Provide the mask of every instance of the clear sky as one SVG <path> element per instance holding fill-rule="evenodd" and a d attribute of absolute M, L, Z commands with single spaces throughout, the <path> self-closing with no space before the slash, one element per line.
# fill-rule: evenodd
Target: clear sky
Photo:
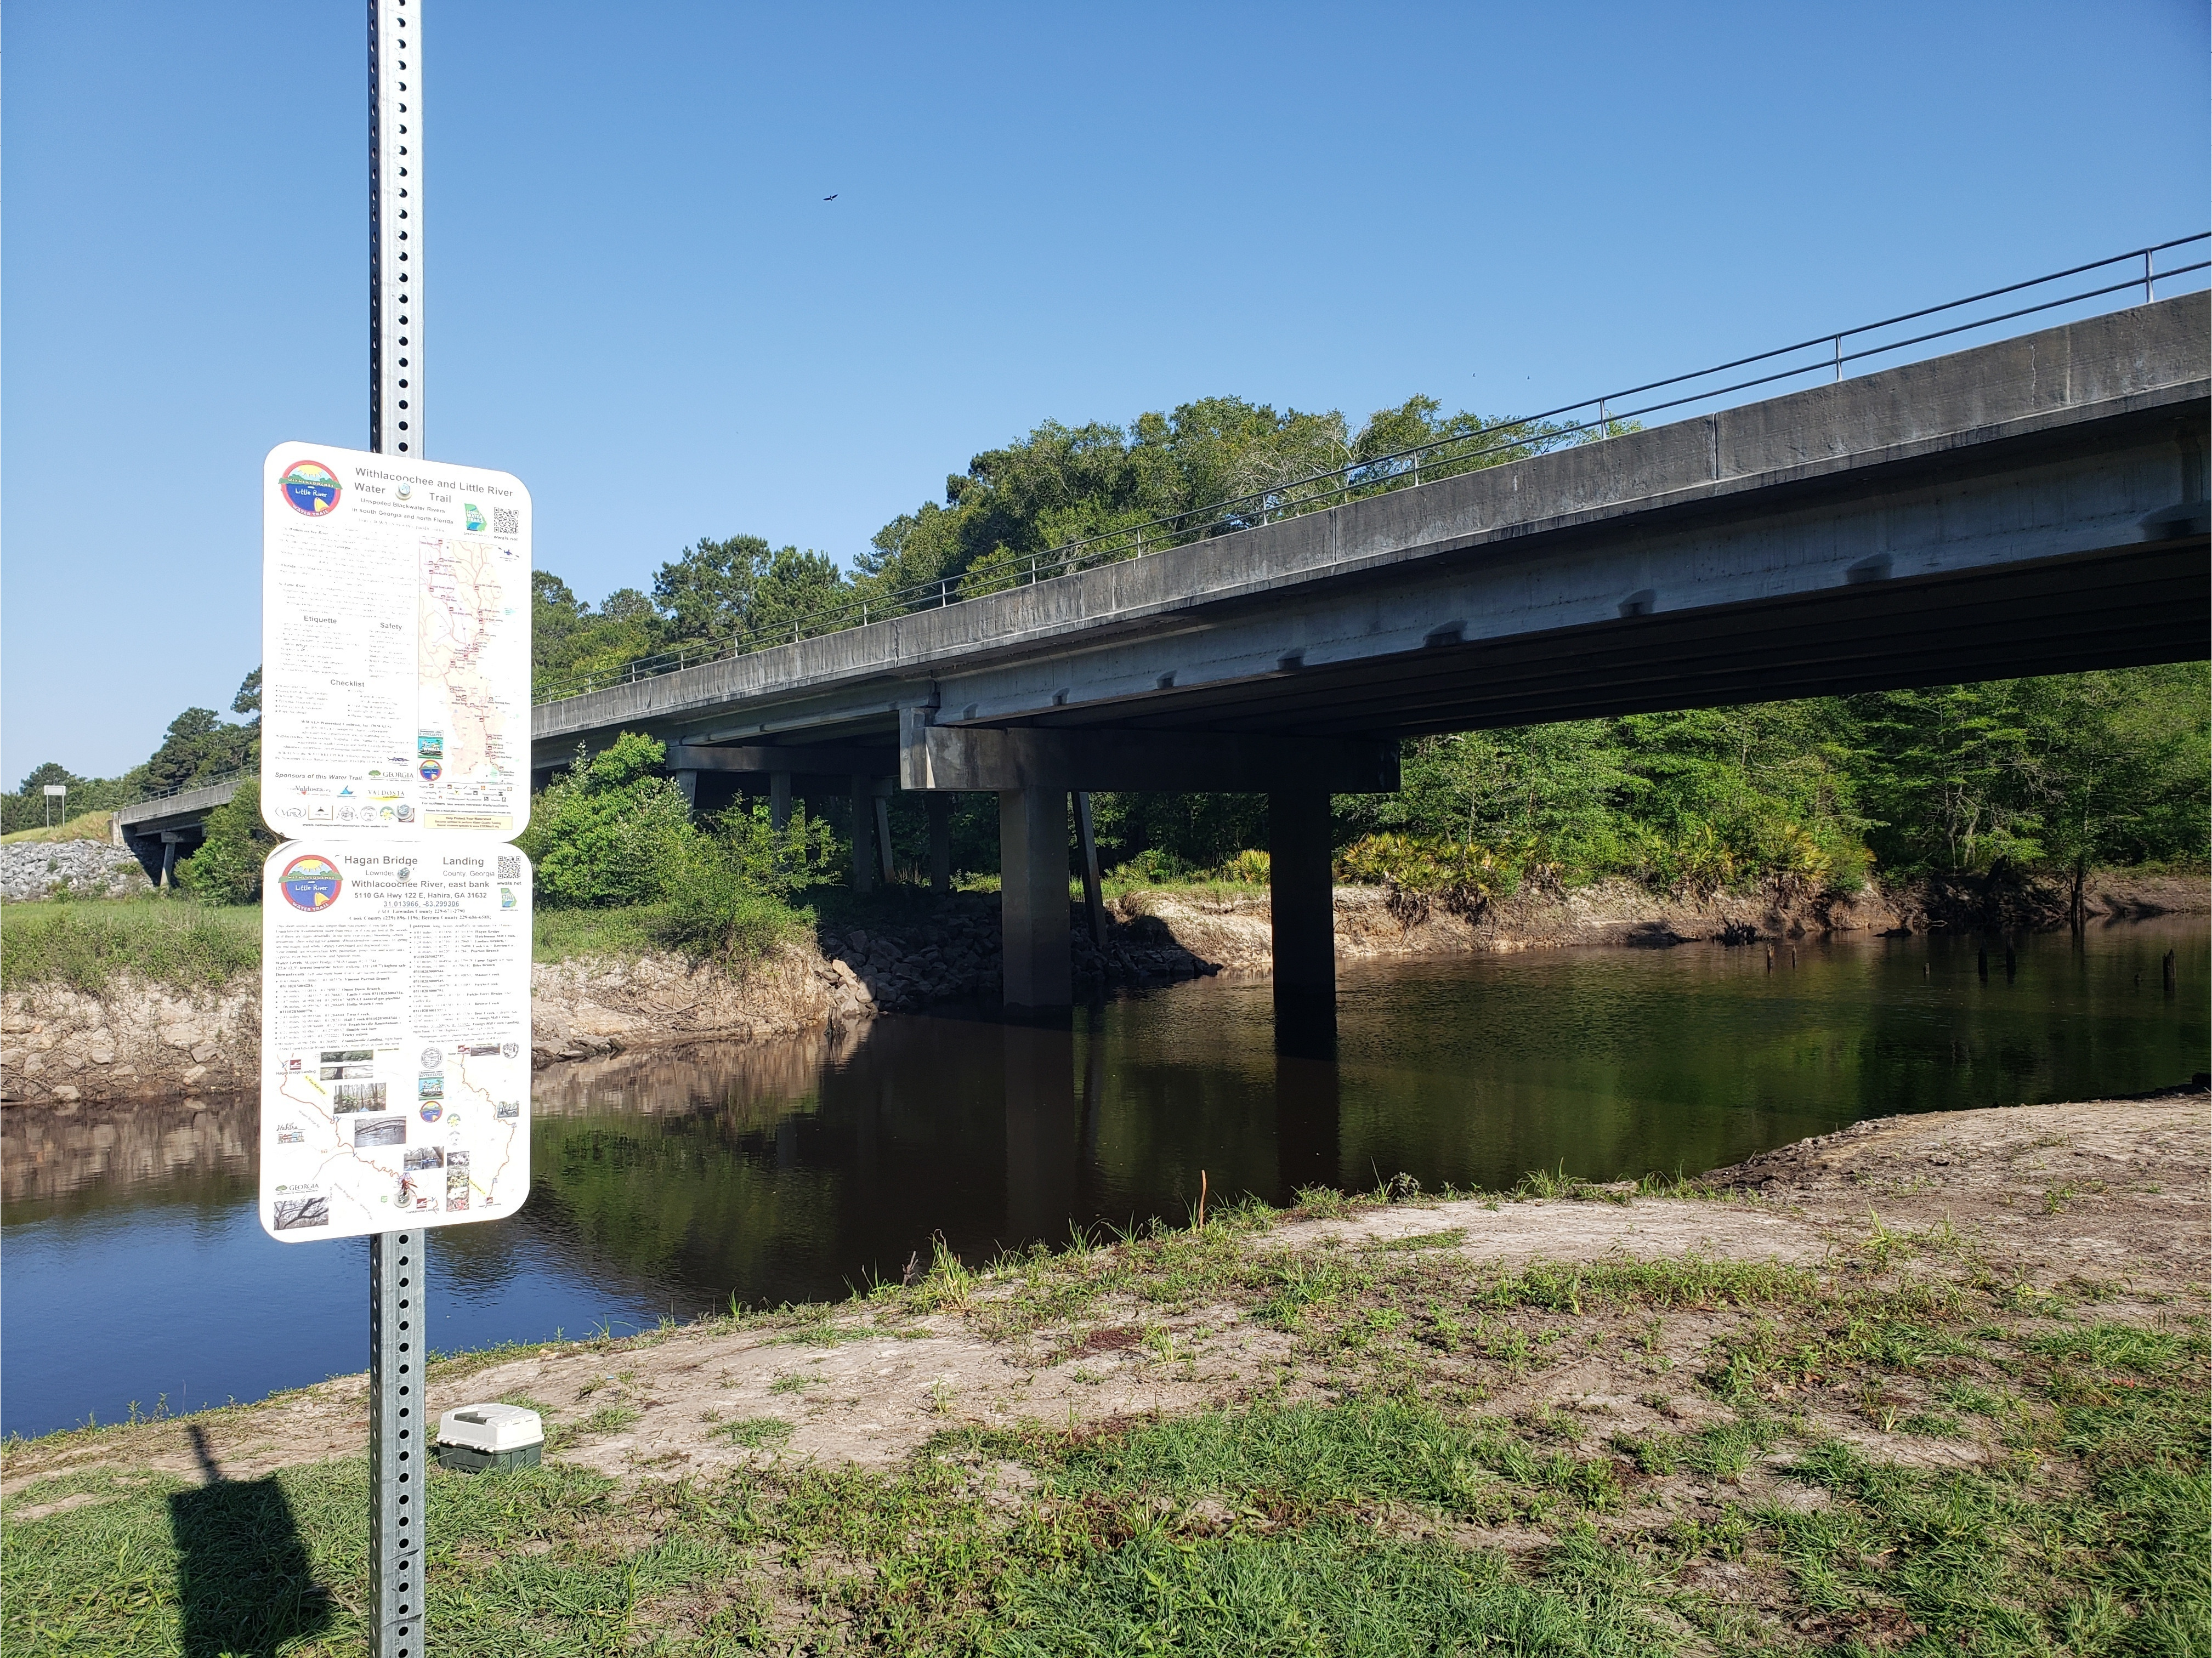
<path fill-rule="evenodd" d="M 852 557 L 888 518 L 941 492 L 945 474 L 1045 418 L 1118 420 L 1213 393 L 1362 416 L 1421 391 L 1486 414 L 1522 412 L 2207 227 L 2209 30 L 2203 0 L 1718 5 L 763 6 L 424 0 L 428 453 L 517 472 L 535 494 L 538 561 L 592 598 L 649 575 L 693 537 L 745 531 Z M 258 654 L 260 457 L 282 439 L 366 446 L 365 39 L 359 0 L 200 5 L 9 0 L 0 89 L 4 474 L 0 771 L 9 786 L 41 760 L 109 775 L 143 758 L 184 706 L 223 707 Z"/>

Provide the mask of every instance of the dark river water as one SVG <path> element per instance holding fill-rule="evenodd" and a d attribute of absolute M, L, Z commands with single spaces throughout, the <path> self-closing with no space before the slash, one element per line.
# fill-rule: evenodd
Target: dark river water
<path fill-rule="evenodd" d="M 630 1055 L 538 1073 L 531 1199 L 514 1219 L 436 1231 L 430 1248 L 431 1339 L 441 1350 L 641 1326 L 712 1309 L 833 1297 L 901 1269 L 938 1236 L 971 1259 L 1085 1225 L 1186 1218 L 1203 1169 L 1212 1193 L 1283 1199 L 1302 1184 L 1366 1187 L 1404 1170 L 1427 1187 L 1504 1186 L 1537 1167 L 1602 1179 L 1711 1168 L 1870 1115 L 2124 1094 L 2180 1083 L 2208 1067 L 2207 920 L 2192 916 L 2022 938 L 2011 977 L 1996 944 L 1984 981 L 1972 938 L 1801 940 L 1767 970 L 1763 947 L 1562 950 L 1347 968 L 1341 975 L 1337 1059 L 1278 1057 L 1267 982 L 1198 981 L 1077 1012 L 1072 1032 L 1004 1025 L 975 1012 L 886 1017 L 854 1038 Z M 0 1431 L 31 1434 L 126 1413 L 251 1399 L 366 1364 L 366 1243 L 275 1244 L 256 1221 L 253 1103 L 79 1111 L 11 1108 L 0 1127 Z M 2163 988 L 2160 957 L 2178 951 L 2179 989 Z"/>

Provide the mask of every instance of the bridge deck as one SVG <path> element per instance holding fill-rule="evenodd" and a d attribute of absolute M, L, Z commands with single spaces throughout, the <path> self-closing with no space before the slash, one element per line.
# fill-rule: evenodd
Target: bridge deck
<path fill-rule="evenodd" d="M 937 724 L 1377 736 L 2203 655 L 2211 597 L 2203 534 L 2209 300 L 2198 293 L 1350 504 L 1114 565 L 545 705 L 533 715 L 533 764 L 551 766 L 626 729 L 705 743 L 894 744 L 902 708 Z"/>

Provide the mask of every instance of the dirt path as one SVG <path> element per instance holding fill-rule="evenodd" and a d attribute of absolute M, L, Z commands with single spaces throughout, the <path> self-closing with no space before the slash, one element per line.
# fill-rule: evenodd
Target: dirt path
<path fill-rule="evenodd" d="M 536 1405 L 555 1430 L 551 1454 L 623 1479 L 705 1472 L 773 1454 L 871 1466 L 899 1461 L 942 1429 L 962 1423 L 1073 1426 L 1268 1396 L 1323 1395 L 1346 1384 L 1344 1362 L 1317 1359 L 1266 1306 L 1313 1274 L 1370 1283 L 1360 1272 L 1418 1251 L 1435 1284 L 1474 1285 L 1540 1262 L 1599 1269 L 1635 1262 L 1743 1263 L 1835 1274 L 1916 1260 L 1929 1273 L 1991 1277 L 2033 1291 L 2091 1285 L 2108 1318 L 2152 1317 L 2176 1299 L 2200 1303 L 2212 1245 L 2212 1095 L 2191 1091 L 2142 1098 L 1881 1119 L 1775 1151 L 1708 1177 L 1706 1195 L 1666 1197 L 1590 1187 L 1567 1196 L 1346 1206 L 1346 1213 L 1214 1229 L 1146 1262 L 1115 1249 L 1028 1262 L 1010 1274 L 973 1279 L 945 1265 L 901 1300 L 815 1310 L 760 1325 L 700 1325 L 621 1340 L 557 1344 L 447 1362 L 432 1375 L 430 1410 L 498 1397 Z M 1695 1400 L 1652 1402 L 1653 1362 L 1692 1373 L 1716 1335 L 1742 1322 L 1723 1306 L 1641 1325 L 1577 1305 L 1575 1319 L 1523 1320 L 1521 1333 L 1552 1356 L 1500 1367 L 1492 1382 L 1503 1412 L 1603 1411 L 1632 1429 L 1644 1418 L 1696 1417 Z M 357 1454 L 364 1441 L 365 1378 L 356 1375 L 189 1422 L 229 1478 Z M 112 1469 L 197 1475 L 205 1461 L 183 1423 L 170 1421 L 53 1436 L 8 1449 L 0 1497 L 55 1473 Z M 1832 1430 L 1902 1461 L 1974 1456 L 1972 1448 L 1895 1438 L 1814 1400 Z M 1463 1380 L 1475 1361 L 1437 1361 Z"/>

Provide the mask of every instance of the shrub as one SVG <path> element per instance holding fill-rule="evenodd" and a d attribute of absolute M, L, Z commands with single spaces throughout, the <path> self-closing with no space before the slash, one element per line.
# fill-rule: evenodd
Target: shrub
<path fill-rule="evenodd" d="M 1389 912 L 1407 927 L 1426 917 L 1433 906 L 1466 915 L 1477 915 L 1495 898 L 1510 894 L 1517 884 L 1517 871 L 1499 852 L 1480 846 L 1384 832 L 1362 837 L 1337 854 L 1337 878 L 1353 884 L 1382 885 L 1387 890 Z"/>
<path fill-rule="evenodd" d="M 572 769 L 535 798 L 531 824 L 517 842 L 534 861 L 538 901 L 550 908 L 591 908 L 653 902 L 660 898 L 685 863 L 695 833 L 688 803 L 677 784 L 659 773 L 666 753 L 660 741 L 641 734 L 623 732 L 610 748 L 592 757 L 580 749 Z"/>
<path fill-rule="evenodd" d="M 702 838 L 689 846 L 681 879 L 671 884 L 669 900 L 653 930 L 658 939 L 696 958 L 730 962 L 754 959 L 811 924 L 811 913 L 799 909 L 749 878 L 737 863 L 720 853 L 714 841 Z"/>
<path fill-rule="evenodd" d="M 738 960 L 753 959 L 811 923 L 811 913 L 793 908 L 788 900 L 801 890 L 826 878 L 839 848 L 829 825 L 811 821 L 800 805 L 784 830 L 773 829 L 765 802 L 738 803 L 722 814 L 711 835 L 696 835 L 686 844 L 681 862 L 666 887 L 666 906 L 654 930 L 661 941 L 701 959 Z"/>
<path fill-rule="evenodd" d="M 201 902 L 216 905 L 247 905 L 259 901 L 264 859 L 278 839 L 264 826 L 259 810 L 258 778 L 240 779 L 231 801 L 211 811 L 205 823 L 204 838 L 199 848 L 176 865 L 177 884 Z"/>
<path fill-rule="evenodd" d="M 1266 886 L 1271 880 L 1271 857 L 1267 851 L 1248 849 L 1238 852 L 1214 872 L 1213 879 L 1235 884 Z"/>

